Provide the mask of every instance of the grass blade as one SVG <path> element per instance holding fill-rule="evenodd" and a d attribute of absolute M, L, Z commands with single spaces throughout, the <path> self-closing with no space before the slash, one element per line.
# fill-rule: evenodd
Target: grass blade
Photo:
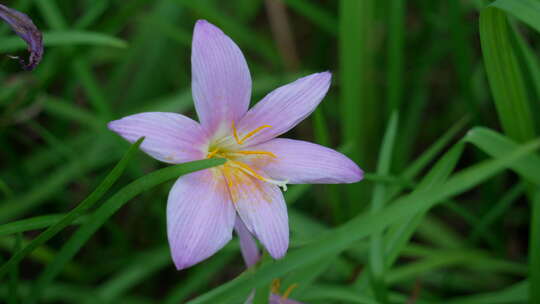
<path fill-rule="evenodd" d="M 3 236 L 16 233 L 29 231 L 48 227 L 53 225 L 59 221 L 67 215 L 63 214 L 56 214 L 54 215 L 44 215 L 5 224 L 0 226 L 0 236 Z M 80 221 L 75 220 L 74 223 L 78 223 Z"/>
<path fill-rule="evenodd" d="M 374 7 L 378 2 L 371 0 L 358 1 L 354 0 L 344 0 L 339 2 L 340 16 L 339 30 L 340 52 L 340 73 L 341 105 L 343 141 L 352 145 L 351 152 L 347 154 L 366 171 L 370 171 L 375 157 L 374 153 L 368 148 L 377 145 L 378 132 L 379 128 L 378 119 L 379 108 L 373 97 L 373 79 L 372 70 L 373 60 L 372 39 L 374 24 Z M 350 203 L 360 197 L 365 200 L 367 192 L 367 186 L 362 184 L 348 187 L 348 196 L 346 200 Z M 362 207 L 357 204 L 348 207 L 348 212 L 354 214 Z"/>
<path fill-rule="evenodd" d="M 52 263 L 48 264 L 45 269 L 39 277 L 33 290 L 32 295 L 34 300 L 38 299 L 39 295 L 45 286 L 55 278 L 67 262 L 69 262 L 87 241 L 111 216 L 130 200 L 141 193 L 157 185 L 185 174 L 219 165 L 224 163 L 224 159 L 209 159 L 185 163 L 158 170 L 144 176 L 134 181 L 120 190 L 108 200 L 90 216 L 88 222 L 81 226 L 63 247 Z"/>
<path fill-rule="evenodd" d="M 46 47 L 69 46 L 81 45 L 100 46 L 118 48 L 125 48 L 128 46 L 125 41 L 102 33 L 83 31 L 50 31 L 43 33 L 44 37 L 44 44 Z M 12 52 L 26 49 L 24 42 L 16 37 L 1 37 L 2 44 L 0 46 L 0 52 Z"/>
<path fill-rule="evenodd" d="M 389 7 L 388 22 L 388 49 L 387 58 L 388 64 L 387 81 L 388 85 L 387 98 L 387 103 L 389 107 L 389 113 L 396 111 L 401 111 L 400 105 L 402 101 L 404 84 L 405 79 L 403 73 L 404 68 L 405 24 L 405 0 L 393 0 L 388 3 Z"/>
<path fill-rule="evenodd" d="M 12 256 L 0 269 L 0 278 L 4 275 L 9 268 L 17 263 L 39 246 L 44 243 L 70 224 L 87 210 L 93 206 L 110 188 L 122 174 L 127 166 L 133 155 L 137 150 L 143 139 L 143 137 L 131 146 L 124 156 L 95 190 L 75 208 L 65 215 L 56 223 L 48 228 L 23 249 Z"/>
<path fill-rule="evenodd" d="M 540 2 L 533 0 L 499 0 L 494 2 L 489 6 L 500 9 L 512 15 L 521 21 L 527 24 L 540 33 Z"/>
<path fill-rule="evenodd" d="M 477 127 L 468 132 L 464 140 L 474 145 L 492 157 L 498 157 L 514 149 L 519 145 L 506 137 L 496 132 L 486 128 L 481 127 Z M 528 181 L 540 186 L 540 157 L 536 155 L 529 155 L 524 158 L 510 165 L 513 169 Z"/>
<path fill-rule="evenodd" d="M 290 252 L 284 259 L 274 262 L 263 264 L 256 273 L 243 275 L 189 302 L 191 304 L 214 303 L 218 301 L 226 303 L 248 293 L 252 288 L 268 284 L 273 278 L 283 276 L 288 272 L 313 262 L 325 256 L 332 255 L 342 251 L 360 239 L 386 228 L 406 216 L 410 216 L 428 209 L 438 203 L 472 188 L 507 167 L 514 162 L 529 154 L 540 146 L 540 142 L 534 141 L 498 158 L 475 165 L 456 174 L 445 183 L 430 190 L 415 194 L 408 195 L 400 199 L 377 214 L 362 214 L 324 236 L 319 240 L 298 250 Z"/>
<path fill-rule="evenodd" d="M 533 117 L 531 111 L 522 73 L 512 45 L 507 18 L 504 12 L 491 5 L 482 10 L 480 17 L 480 36 L 485 66 L 498 115 L 505 133 L 518 142 L 523 142 L 534 138 L 535 133 Z"/>
<path fill-rule="evenodd" d="M 382 234 L 379 232 L 372 235 L 370 241 L 370 250 L 369 261 L 370 273 L 372 277 L 372 284 L 377 299 L 383 303 L 387 303 L 387 291 L 384 285 L 385 265 L 385 255 Z M 384 175 L 389 174 L 391 165 L 392 154 L 397 133 L 398 121 L 398 115 L 396 111 L 391 116 L 381 147 L 380 156 L 377 170 L 377 174 Z M 383 209 L 385 201 L 388 199 L 387 194 L 387 185 L 383 183 L 379 183 L 375 187 L 373 194 L 370 211 L 374 214 Z"/>

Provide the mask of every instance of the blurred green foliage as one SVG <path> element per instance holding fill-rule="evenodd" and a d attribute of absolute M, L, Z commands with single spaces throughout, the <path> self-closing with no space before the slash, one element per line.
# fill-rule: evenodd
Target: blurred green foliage
<path fill-rule="evenodd" d="M 27 13 L 44 33 L 46 49 L 42 64 L 32 73 L 21 71 L 17 62 L 4 55 L 0 56 L 0 278 L 0 303 L 242 303 L 252 289 L 268 287 L 273 278 L 281 278 L 284 285 L 299 284 L 290 297 L 310 303 L 540 303 L 540 159 L 537 153 L 540 105 L 540 71 L 539 60 L 540 3 L 536 0 L 459 1 L 406 0 L 239 0 L 235 1 L 195 0 L 118 1 L 114 0 L 21 0 L 2 3 Z M 366 171 L 365 181 L 354 185 L 295 185 L 285 194 L 289 207 L 292 246 L 284 260 L 266 262 L 241 276 L 243 268 L 237 243 L 232 242 L 210 259 L 190 269 L 177 273 L 169 256 L 165 228 L 165 205 L 171 179 L 185 171 L 186 167 L 159 169 L 164 166 L 132 148 L 105 127 L 109 120 L 144 111 L 174 111 L 195 117 L 190 91 L 190 48 L 192 27 L 197 19 L 206 19 L 220 27 L 237 42 L 247 58 L 254 81 L 253 103 L 280 85 L 312 72 L 330 70 L 334 76 L 330 92 L 313 116 L 287 135 L 337 148 L 351 157 Z M 0 54 L 24 55 L 25 44 L 0 23 Z M 140 187 L 141 181 L 151 181 L 150 186 Z"/>

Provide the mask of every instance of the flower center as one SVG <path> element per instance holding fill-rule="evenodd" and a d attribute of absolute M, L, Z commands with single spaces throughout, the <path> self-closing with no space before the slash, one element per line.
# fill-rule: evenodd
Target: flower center
<path fill-rule="evenodd" d="M 211 145 L 206 158 L 218 157 L 227 159 L 226 163 L 218 167 L 221 172 L 227 181 L 231 193 L 233 197 L 233 201 L 237 201 L 239 193 L 246 190 L 246 186 L 252 186 L 256 188 L 261 188 L 250 180 L 250 177 L 262 181 L 277 185 L 285 191 L 287 190 L 287 181 L 274 180 L 268 177 L 262 172 L 249 165 L 249 161 L 253 161 L 259 159 L 274 159 L 278 157 L 272 152 L 260 150 L 242 150 L 241 147 L 248 139 L 262 130 L 268 128 L 272 127 L 268 125 L 263 125 L 249 132 L 240 138 L 233 122 L 232 125 L 232 136 L 237 145 L 233 145 L 227 144 L 225 140 L 218 141 L 213 145 Z"/>

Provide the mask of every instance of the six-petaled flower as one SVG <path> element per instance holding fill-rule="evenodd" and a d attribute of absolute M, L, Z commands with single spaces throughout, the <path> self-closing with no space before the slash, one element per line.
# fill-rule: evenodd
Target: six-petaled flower
<path fill-rule="evenodd" d="M 205 20 L 196 22 L 192 44 L 192 93 L 200 124 L 182 114 L 155 112 L 135 114 L 109 123 L 109 128 L 131 142 L 145 136 L 141 149 L 158 160 L 173 164 L 207 158 L 218 157 L 227 159 L 224 165 L 183 176 L 178 179 L 169 194 L 167 205 L 167 232 L 173 259 L 178 269 L 186 268 L 211 256 L 231 239 L 235 222 L 239 221 L 257 238 L 274 258 L 281 258 L 286 252 L 289 242 L 289 231 L 286 205 L 280 187 L 285 190 L 287 184 L 310 183 L 353 183 L 362 179 L 363 173 L 357 165 L 341 153 L 313 143 L 276 137 L 290 130 L 309 115 L 318 105 L 329 89 L 332 75 L 328 72 L 317 73 L 301 78 L 270 93 L 248 111 L 251 95 L 251 76 L 243 54 L 235 43 L 219 29 Z"/>

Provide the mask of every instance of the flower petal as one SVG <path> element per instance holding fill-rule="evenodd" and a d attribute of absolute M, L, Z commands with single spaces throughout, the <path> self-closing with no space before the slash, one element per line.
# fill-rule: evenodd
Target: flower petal
<path fill-rule="evenodd" d="M 256 242 L 249 231 L 247 229 L 241 219 L 238 216 L 235 223 L 235 230 L 239 236 L 241 252 L 247 268 L 248 268 L 256 264 L 260 259 L 260 254 Z"/>
<path fill-rule="evenodd" d="M 189 267 L 209 257 L 224 246 L 232 237 L 232 232 L 235 220 L 235 211 L 221 173 L 214 172 L 210 169 L 193 173 L 180 177 L 174 185 L 169 194 L 167 205 L 167 226 L 168 238 L 172 257 L 178 270 Z"/>
<path fill-rule="evenodd" d="M 262 160 L 254 160 L 254 166 L 258 167 L 273 179 L 280 180 L 287 180 L 292 184 L 302 184 L 306 183 L 311 184 L 323 183 L 327 184 L 344 183 L 352 183 L 360 181 L 363 177 L 363 172 L 354 162 L 344 155 L 332 149 L 309 142 L 283 138 L 277 138 L 256 146 L 252 149 L 273 152 L 277 157 L 275 158 Z"/>
<path fill-rule="evenodd" d="M 192 91 L 195 103 L 195 107 L 200 121 L 204 128 L 211 134 L 221 128 L 230 128 L 233 121 L 240 119 L 247 111 L 250 99 L 252 82 L 249 70 L 243 54 L 237 45 L 217 27 L 204 20 L 198 20 L 195 26 L 192 44 Z"/>
<path fill-rule="evenodd" d="M 12 29 L 14 32 L 26 42 L 30 56 L 26 64 L 23 59 L 19 59 L 25 70 L 33 70 L 40 62 L 42 58 L 44 50 L 42 34 L 29 17 L 25 14 L 0 4 L 0 19 L 4 20 Z"/>
<path fill-rule="evenodd" d="M 277 259 L 283 257 L 287 250 L 289 241 L 289 232 L 287 211 L 285 202 L 282 194 L 279 188 L 275 185 L 261 181 L 245 174 L 236 172 L 236 174 L 225 174 L 234 205 L 241 219 L 249 231 L 256 236 L 273 258 Z"/>
<path fill-rule="evenodd" d="M 280 135 L 291 129 L 313 112 L 326 94 L 329 88 L 331 80 L 331 73 L 326 72 L 306 76 L 273 91 L 266 96 L 250 110 L 246 114 L 238 124 L 239 137 L 266 124 L 272 127 L 261 130 L 246 141 L 246 146 L 249 146 L 264 142 Z"/>
<path fill-rule="evenodd" d="M 108 128 L 117 133 L 130 142 L 134 142 L 144 135 L 145 139 L 141 145 L 141 150 L 161 161 L 169 163 L 180 163 L 205 158 L 204 151 L 207 137 L 199 124 L 191 119 L 180 114 L 161 112 L 146 112 L 125 117 L 121 119 L 109 122 Z"/>
<path fill-rule="evenodd" d="M 285 298 L 282 297 L 282 296 L 272 293 L 269 300 L 269 304 L 302 304 L 302 303 L 291 299 Z"/>

